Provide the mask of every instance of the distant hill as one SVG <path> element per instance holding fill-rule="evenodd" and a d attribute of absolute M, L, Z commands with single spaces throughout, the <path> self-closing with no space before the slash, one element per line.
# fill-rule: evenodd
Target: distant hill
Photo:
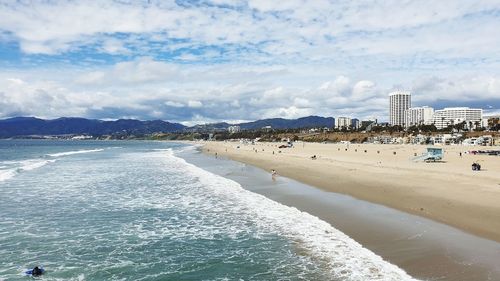
<path fill-rule="evenodd" d="M 256 130 L 266 126 L 270 126 L 274 129 L 290 129 L 320 127 L 333 127 L 334 123 L 334 118 L 330 117 L 309 116 L 301 118 L 295 119 L 272 118 L 237 124 L 217 123 L 187 127 L 178 123 L 172 123 L 160 120 L 144 121 L 129 119 L 122 119 L 114 121 L 105 121 L 92 119 L 78 118 L 61 118 L 50 120 L 39 119 L 34 117 L 17 117 L 8 119 L 0 120 L 0 138 L 17 137 L 39 135 L 60 135 L 83 134 L 97 136 L 117 134 L 132 135 L 140 135 L 156 133 L 189 132 L 207 132 L 227 130 L 229 126 L 236 125 L 240 126 L 242 130 Z"/>
<path fill-rule="evenodd" d="M 246 130 L 255 130 L 260 129 L 267 126 L 271 126 L 274 129 L 286 129 L 309 128 L 326 127 L 330 128 L 334 126 L 335 119 L 332 117 L 309 116 L 296 119 L 286 119 L 280 118 L 264 119 L 255 121 L 236 124 L 229 124 L 224 122 L 220 123 L 214 123 L 201 125 L 197 125 L 192 127 L 186 128 L 185 131 L 198 132 L 225 131 L 229 126 L 233 126 L 235 125 L 240 126 L 241 129 Z"/>
<path fill-rule="evenodd" d="M 127 119 L 122 119 L 114 121 L 108 121 L 80 118 L 60 118 L 52 120 L 47 120 L 30 117 L 17 117 L 3 120 L 0 120 L 0 138 L 4 138 L 20 136 L 37 135 L 54 135 L 77 134 L 86 134 L 96 136 L 109 135 L 119 133 L 125 133 L 129 135 L 134 135 L 149 134 L 158 132 L 165 133 L 181 131 L 186 127 L 177 123 L 172 123 L 160 120 L 147 121 L 143 121 Z"/>
<path fill-rule="evenodd" d="M 232 125 L 224 122 L 220 122 L 222 123 L 213 123 L 200 125 L 196 125 L 191 127 L 185 128 L 184 131 L 189 132 L 203 132 L 222 131 L 226 131 L 229 126 L 233 126 Z"/>
<path fill-rule="evenodd" d="M 290 129 L 305 128 L 322 127 L 326 127 L 330 128 L 334 126 L 335 119 L 332 117 L 309 116 L 296 119 L 290 119 L 276 118 L 259 120 L 251 122 L 244 123 L 238 124 L 242 129 L 248 130 L 259 129 L 266 126 L 270 126 L 274 129 Z"/>

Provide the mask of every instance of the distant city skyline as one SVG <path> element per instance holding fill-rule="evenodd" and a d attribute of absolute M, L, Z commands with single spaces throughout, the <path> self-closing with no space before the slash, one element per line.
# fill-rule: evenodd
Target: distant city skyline
<path fill-rule="evenodd" d="M 387 94 L 399 89 L 412 91 L 412 106 L 482 108 L 485 115 L 500 114 L 500 37 L 497 32 L 500 21 L 500 1 L 400 1 L 346 2 L 293 0 L 282 3 L 261 0 L 147 1 L 42 1 L 30 3 L 0 0 L 0 118 L 27 116 L 50 118 L 65 116 L 104 119 L 132 118 L 144 120 L 160 119 L 189 125 L 224 121 L 232 123 L 269 118 L 296 118 L 310 115 L 329 116 L 347 116 L 388 121 Z"/>

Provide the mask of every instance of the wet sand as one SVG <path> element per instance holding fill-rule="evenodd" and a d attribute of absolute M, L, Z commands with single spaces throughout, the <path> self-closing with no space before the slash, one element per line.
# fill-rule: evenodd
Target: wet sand
<path fill-rule="evenodd" d="M 379 205 L 356 199 L 350 196 L 339 194 L 318 189 L 284 177 L 277 177 L 274 181 L 267 171 L 254 167 L 227 160 L 220 157 L 216 159 L 212 154 L 207 157 L 198 156 L 187 158 L 188 161 L 208 170 L 239 182 L 245 188 L 264 195 L 274 200 L 310 213 L 328 222 L 366 247 L 390 262 L 395 264 L 407 271 L 412 276 L 426 280 L 500 280 L 500 266 L 496 263 L 500 258 L 500 243 L 474 236 L 452 227 L 435 222 L 425 218 L 405 213 Z"/>

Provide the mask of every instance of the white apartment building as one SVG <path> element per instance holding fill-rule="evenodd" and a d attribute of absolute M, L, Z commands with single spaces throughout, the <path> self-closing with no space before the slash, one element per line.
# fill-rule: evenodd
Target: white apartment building
<path fill-rule="evenodd" d="M 445 108 L 441 110 L 437 110 L 434 112 L 433 121 L 437 129 L 445 128 L 451 125 L 455 125 L 461 123 L 465 121 L 468 128 L 474 128 L 480 125 L 481 127 L 483 110 L 466 107 L 457 107 L 453 108 Z"/>
<path fill-rule="evenodd" d="M 237 133 L 241 131 L 241 130 L 240 126 L 229 126 L 227 130 L 228 130 L 229 133 Z"/>
<path fill-rule="evenodd" d="M 408 127 L 415 125 L 428 125 L 432 124 L 433 120 L 434 110 L 432 107 L 422 106 L 424 107 L 416 107 L 408 108 L 405 112 L 405 126 Z"/>
<path fill-rule="evenodd" d="M 350 128 L 352 123 L 352 119 L 349 117 L 339 117 L 335 118 L 335 128 L 340 129 L 344 127 L 346 128 Z"/>
<path fill-rule="evenodd" d="M 405 126 L 405 111 L 411 107 L 411 93 L 406 91 L 396 91 L 389 94 L 390 105 L 389 112 L 389 124 L 395 126 L 393 125 Z"/>

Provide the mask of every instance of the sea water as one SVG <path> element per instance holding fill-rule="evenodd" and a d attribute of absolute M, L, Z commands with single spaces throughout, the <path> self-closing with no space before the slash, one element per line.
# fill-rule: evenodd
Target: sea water
<path fill-rule="evenodd" d="M 0 140 L 0 280 L 25 280 L 24 270 L 42 264 L 46 270 L 43 280 L 413 280 L 403 270 L 385 261 L 327 223 L 309 214 L 281 204 L 243 188 L 236 182 L 214 174 L 188 163 L 178 153 L 189 153 L 191 147 L 184 144 L 138 141 L 76 141 Z"/>

